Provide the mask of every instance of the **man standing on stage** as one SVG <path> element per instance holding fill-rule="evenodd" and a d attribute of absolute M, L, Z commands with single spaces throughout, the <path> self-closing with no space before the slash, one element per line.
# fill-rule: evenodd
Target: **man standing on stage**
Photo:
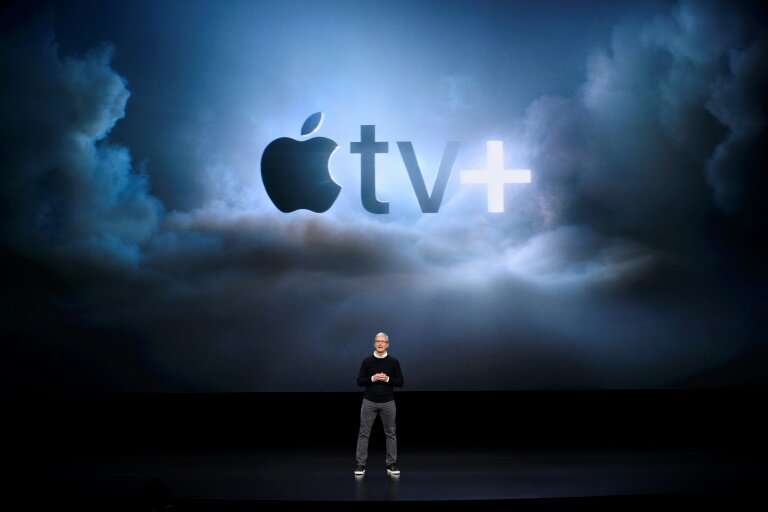
<path fill-rule="evenodd" d="M 361 408 L 359 433 L 357 442 L 355 475 L 361 476 L 365 473 L 368 454 L 368 446 L 370 433 L 376 417 L 380 412 L 386 439 L 386 470 L 389 475 L 396 476 L 401 473 L 397 464 L 397 447 L 395 422 L 396 410 L 393 387 L 403 387 L 403 377 L 398 360 L 386 352 L 389 346 L 389 339 L 387 334 L 380 332 L 374 338 L 374 353 L 363 360 L 359 372 L 357 380 L 358 385 L 366 387 Z"/>

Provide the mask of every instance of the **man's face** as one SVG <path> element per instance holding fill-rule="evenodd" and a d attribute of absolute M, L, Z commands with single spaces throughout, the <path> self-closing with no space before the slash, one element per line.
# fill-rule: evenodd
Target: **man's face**
<path fill-rule="evenodd" d="M 388 339 L 386 337 L 382 336 L 377 336 L 375 339 L 375 348 L 377 352 L 381 354 L 382 353 L 386 352 L 387 349 L 389 345 Z"/>

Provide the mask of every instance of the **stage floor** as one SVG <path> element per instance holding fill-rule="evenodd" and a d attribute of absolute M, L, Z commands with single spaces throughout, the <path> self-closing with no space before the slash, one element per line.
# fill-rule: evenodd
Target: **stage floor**
<path fill-rule="evenodd" d="M 154 499 L 183 502 L 214 500 L 218 503 L 267 500 L 314 501 L 393 501 L 508 500 L 610 496 L 679 495 L 704 497 L 757 495 L 764 490 L 768 473 L 766 464 L 745 454 L 683 450 L 624 451 L 610 450 L 504 451 L 400 450 L 401 476 L 392 478 L 385 473 L 383 451 L 371 448 L 367 474 L 362 478 L 354 476 L 354 446 L 347 450 L 280 451 L 276 450 L 220 451 L 214 453 L 72 457 L 50 461 L 44 467 L 43 474 L 34 477 L 35 486 L 49 496 L 76 499 L 112 499 L 150 497 Z"/>

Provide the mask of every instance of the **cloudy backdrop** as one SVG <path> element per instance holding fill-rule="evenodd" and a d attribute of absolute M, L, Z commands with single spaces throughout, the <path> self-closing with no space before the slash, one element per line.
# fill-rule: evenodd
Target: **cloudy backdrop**
<path fill-rule="evenodd" d="M 405 390 L 624 388 L 754 385 L 766 383 L 766 182 L 768 43 L 764 9 L 745 3 L 679 2 L 545 2 L 111 2 L 21 3 L 4 8 L 0 34 L 1 238 L 5 279 L 2 295 L 3 390 L 262 391 L 354 391 L 359 361 L 371 352 L 374 333 L 386 330 L 405 374 Z M 278 211 L 263 190 L 259 163 L 264 146 L 279 136 L 298 137 L 304 118 L 317 110 L 326 114 L 319 134 L 340 144 L 329 168 L 342 193 L 328 213 Z M 531 185 L 506 185 L 505 213 L 487 213 L 484 187 L 460 185 L 459 170 L 485 166 L 485 140 L 504 140 L 506 166 L 533 169 Z M 447 140 L 462 142 L 439 214 L 422 214 L 395 141 L 411 141 L 430 190 Z M 375 124 L 377 140 L 389 142 L 389 153 L 377 156 L 377 196 L 390 204 L 390 215 L 369 214 L 360 203 L 360 156 L 348 151 L 363 124 Z"/>

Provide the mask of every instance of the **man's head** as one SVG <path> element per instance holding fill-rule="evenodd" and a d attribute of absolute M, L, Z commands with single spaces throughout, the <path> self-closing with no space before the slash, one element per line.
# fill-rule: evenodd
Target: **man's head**
<path fill-rule="evenodd" d="M 387 334 L 383 332 L 378 332 L 375 337 L 374 342 L 375 349 L 378 354 L 382 354 L 386 352 L 389 345 L 389 339 Z"/>

